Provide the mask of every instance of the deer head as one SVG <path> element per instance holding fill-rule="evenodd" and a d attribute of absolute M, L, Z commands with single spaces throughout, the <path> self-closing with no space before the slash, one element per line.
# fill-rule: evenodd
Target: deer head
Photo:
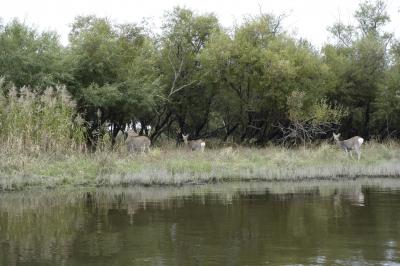
<path fill-rule="evenodd" d="M 333 137 L 335 141 L 336 139 L 338 141 L 341 134 L 339 133 L 337 134 L 333 133 Z"/>
<path fill-rule="evenodd" d="M 137 134 L 133 129 L 129 129 L 127 132 L 127 135 L 133 137 L 137 137 L 138 136 L 138 132 Z"/>
<path fill-rule="evenodd" d="M 182 133 L 183 134 L 181 134 L 183 139 L 186 144 L 188 141 L 189 134 L 186 135 Z"/>

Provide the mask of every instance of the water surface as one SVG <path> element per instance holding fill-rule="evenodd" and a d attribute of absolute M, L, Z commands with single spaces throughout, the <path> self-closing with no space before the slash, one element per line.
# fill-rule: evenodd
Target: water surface
<path fill-rule="evenodd" d="M 263 183 L 259 182 L 217 185 L 189 186 L 177 188 L 144 187 L 104 189 L 89 188 L 85 189 L 37 190 L 0 194 L 0 265 L 291 265 L 296 264 L 311 265 L 391 265 L 400 264 L 400 181 L 393 179 L 360 179 L 353 181 L 329 181 Z"/>

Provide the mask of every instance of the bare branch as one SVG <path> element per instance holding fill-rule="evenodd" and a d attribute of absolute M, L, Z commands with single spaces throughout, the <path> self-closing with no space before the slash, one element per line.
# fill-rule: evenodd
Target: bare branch
<path fill-rule="evenodd" d="M 279 141 L 284 145 L 288 144 L 291 145 L 296 145 L 299 143 L 305 144 L 310 142 L 319 136 L 325 135 L 329 132 L 334 130 L 339 126 L 336 123 L 324 122 L 317 124 L 315 124 L 309 121 L 291 121 L 288 126 L 285 126 L 280 123 L 272 126 L 279 129 L 282 133 L 282 137 Z"/>
<path fill-rule="evenodd" d="M 193 81 L 187 84 L 183 85 L 180 87 L 174 90 L 172 90 L 172 87 L 170 93 L 168 96 L 169 97 L 176 93 L 177 92 L 185 88 L 186 87 L 187 87 L 197 82 L 196 80 Z"/>
<path fill-rule="evenodd" d="M 171 50 L 169 50 L 168 55 L 168 60 L 174 72 L 174 79 L 172 83 L 168 97 L 172 96 L 172 95 L 181 90 L 193 84 L 198 81 L 193 81 L 187 84 L 185 84 L 176 89 L 175 87 L 178 80 L 181 74 L 184 63 L 184 59 L 183 55 L 180 61 L 178 71 L 175 67 L 175 66 L 172 61 L 171 56 Z"/>

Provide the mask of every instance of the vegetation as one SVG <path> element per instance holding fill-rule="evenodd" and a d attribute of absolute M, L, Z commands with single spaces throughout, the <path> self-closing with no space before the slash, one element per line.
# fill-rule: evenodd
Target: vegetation
<path fill-rule="evenodd" d="M 14 190 L 22 189 L 27 186 L 45 186 L 50 188 L 60 186 L 116 186 L 139 185 L 174 185 L 216 183 L 231 181 L 295 181 L 320 179 L 329 180 L 333 179 L 380 176 L 395 177 L 400 176 L 400 167 L 398 163 L 400 156 L 400 145 L 393 143 L 380 144 L 376 143 L 368 143 L 362 148 L 363 154 L 362 158 L 358 163 L 356 158 L 348 158 L 343 151 L 331 144 L 323 144 L 315 148 L 306 148 L 290 149 L 274 146 L 263 148 L 236 148 L 208 149 L 204 153 L 188 151 L 184 148 L 154 148 L 147 154 L 130 155 L 104 151 L 87 154 L 79 153 L 61 154 L 49 156 L 45 154 L 37 157 L 19 154 L 11 155 L 2 154 L 0 158 L 0 185 L 3 190 Z"/>
<path fill-rule="evenodd" d="M 282 28 L 283 16 L 267 14 L 247 18 L 245 22 L 230 29 L 223 29 L 214 14 L 198 14 L 192 10 L 176 7 L 165 14 L 161 34 L 155 34 L 144 24 L 117 24 L 108 19 L 91 16 L 77 17 L 72 23 L 68 45 L 64 47 L 60 44 L 57 34 L 53 32 L 41 32 L 17 20 L 0 25 L 0 75 L 4 77 L 5 88 L 29 86 L 38 92 L 42 92 L 49 86 L 64 85 L 77 105 L 77 110 L 87 122 L 87 136 L 95 146 L 105 132 L 100 130 L 103 123 L 109 124 L 113 138 L 128 123 L 142 123 L 141 134 L 147 133 L 146 125 L 152 125 L 151 138 L 154 142 L 160 139 L 179 138 L 180 132 L 189 133 L 193 139 L 214 137 L 221 140 L 244 144 L 249 143 L 264 144 L 271 142 L 295 145 L 329 137 L 332 131 L 340 131 L 345 138 L 358 134 L 367 139 L 399 138 L 400 114 L 399 110 L 400 58 L 399 40 L 395 39 L 393 33 L 384 31 L 386 25 L 389 21 L 384 0 L 367 0 L 361 3 L 354 15 L 356 24 L 347 26 L 339 21 L 328 29 L 334 38 L 333 42 L 325 44 L 319 52 L 306 40 L 293 37 Z M 3 89 L 4 97 L 9 94 L 8 89 Z"/>
<path fill-rule="evenodd" d="M 14 86 L 8 91 L 8 95 L 4 96 L 0 95 L 0 119 L 1 123 L 0 132 L 0 143 L 2 143 L 2 152 L 8 154 L 16 154 L 20 153 L 37 154 L 43 152 L 49 152 L 54 153 L 78 150 L 84 144 L 85 138 L 85 130 L 82 118 L 75 112 L 75 105 L 64 87 L 48 88 L 41 94 L 24 87 L 18 91 Z"/>
<path fill-rule="evenodd" d="M 387 15 L 385 1 L 368 1 L 361 3 L 354 15 L 357 25 L 344 25 L 339 21 L 328 29 L 336 39 L 333 43 L 328 43 L 318 52 L 307 40 L 294 38 L 282 28 L 282 16 L 267 14 L 247 18 L 244 23 L 231 29 L 223 29 L 214 14 L 198 14 L 190 10 L 177 7 L 166 13 L 161 34 L 154 34 L 146 26 L 133 24 L 115 24 L 108 19 L 91 16 L 77 17 L 72 24 L 68 45 L 63 48 L 55 32 L 41 32 L 16 20 L 0 25 L 0 143 L 2 147 L 0 167 L 0 185 L 2 189 L 14 189 L 36 184 L 54 186 L 62 184 L 118 185 L 135 184 L 172 184 L 197 183 L 225 180 L 336 178 L 341 176 L 382 175 L 398 176 L 399 147 L 390 140 L 400 138 L 400 42 L 383 28 L 390 19 Z M 367 140 L 387 141 L 382 144 L 373 141 L 366 145 L 362 161 L 356 164 L 326 142 L 333 131 L 340 131 L 344 138 L 358 134 Z M 142 156 L 130 155 L 126 152 L 122 133 L 128 124 L 137 125 L 141 135 L 148 134 L 153 144 L 152 152 Z M 166 147 L 161 143 L 182 142 L 182 133 L 189 134 L 191 139 L 206 139 L 207 154 L 191 153 L 170 145 Z M 228 148 L 210 151 L 210 140 Z M 277 144 L 294 147 L 287 151 Z"/>

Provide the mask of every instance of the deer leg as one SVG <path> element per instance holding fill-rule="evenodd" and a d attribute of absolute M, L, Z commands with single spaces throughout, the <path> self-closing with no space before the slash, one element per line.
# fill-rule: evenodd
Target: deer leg
<path fill-rule="evenodd" d="M 359 161 L 361 157 L 361 153 L 360 149 L 356 149 L 355 151 L 356 151 L 358 157 L 358 161 Z"/>

